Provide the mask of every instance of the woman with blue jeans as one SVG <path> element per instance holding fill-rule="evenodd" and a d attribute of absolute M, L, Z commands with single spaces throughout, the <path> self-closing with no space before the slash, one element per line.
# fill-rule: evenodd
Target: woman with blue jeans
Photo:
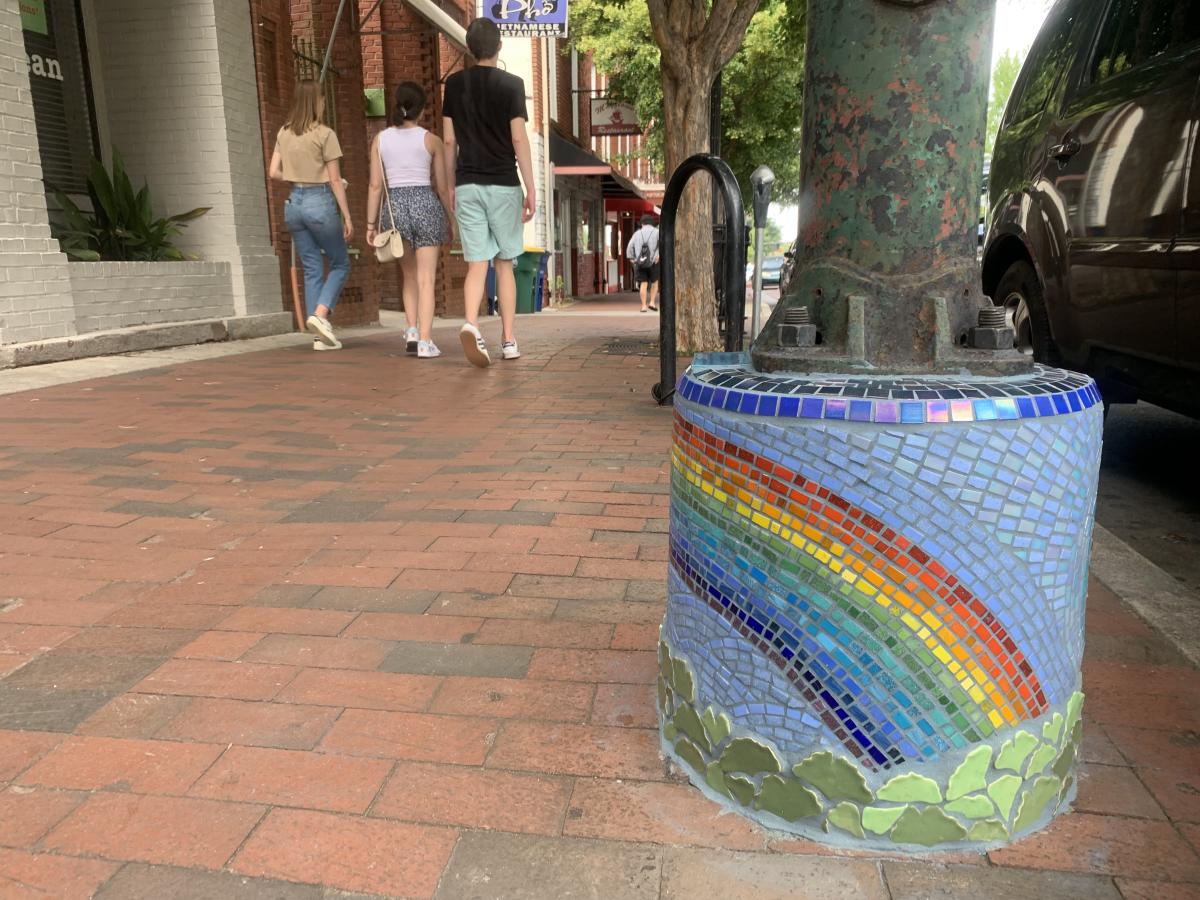
<path fill-rule="evenodd" d="M 343 154 L 336 134 L 324 124 L 325 102 L 320 83 L 314 80 L 300 80 L 296 85 L 288 120 L 279 131 L 270 166 L 270 177 L 291 182 L 294 188 L 285 204 L 285 222 L 303 266 L 307 312 L 306 329 L 314 335 L 313 350 L 334 350 L 342 348 L 328 320 L 349 274 L 347 243 L 354 233 L 339 162 Z M 324 257 L 330 262 L 326 275 Z"/>

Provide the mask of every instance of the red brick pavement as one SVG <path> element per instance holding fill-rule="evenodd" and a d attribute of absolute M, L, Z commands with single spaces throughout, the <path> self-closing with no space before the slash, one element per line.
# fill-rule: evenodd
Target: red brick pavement
<path fill-rule="evenodd" d="M 1018 845 L 983 856 L 960 853 L 921 859 L 841 852 L 771 834 L 715 808 L 662 761 L 653 725 L 654 646 L 664 598 L 669 414 L 649 403 L 655 358 L 603 352 L 610 339 L 649 337 L 654 317 L 575 314 L 522 321 L 524 359 L 480 373 L 452 353 L 437 363 L 406 359 L 396 334 L 349 337 L 345 352 L 315 355 L 304 345 L 0 397 L 0 577 L 0 897 L 319 897 L 323 888 L 401 897 L 837 897 L 1012 896 L 1180 898 L 1200 896 L 1200 710 L 1194 670 L 1102 584 L 1093 583 L 1085 680 L 1089 698 L 1078 811 Z"/>

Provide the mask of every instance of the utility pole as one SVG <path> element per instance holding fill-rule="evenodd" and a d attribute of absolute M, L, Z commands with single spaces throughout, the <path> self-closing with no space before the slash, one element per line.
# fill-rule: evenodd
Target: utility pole
<path fill-rule="evenodd" d="M 660 648 L 659 711 L 667 752 L 708 796 L 766 825 L 822 841 L 898 850 L 998 846 L 1041 827 L 1073 799 L 1080 734 L 1083 619 L 1102 420 L 1099 392 L 1087 376 L 1035 366 L 1015 350 L 1003 312 L 980 295 L 975 239 L 995 0 L 862 0 L 809 5 L 801 186 L 803 217 L 795 277 L 748 354 L 701 354 L 679 382 L 675 400 L 668 600 Z"/>
<path fill-rule="evenodd" d="M 774 326 L 791 310 L 804 307 L 823 338 L 819 348 L 779 348 L 770 327 L 754 345 L 755 364 L 769 370 L 921 372 L 958 371 L 1013 373 L 1029 369 L 1029 361 L 1014 352 L 970 352 L 970 332 L 985 301 L 981 295 L 976 256 L 976 229 L 988 93 L 994 1 L 873 0 L 851 5 L 814 4 L 809 13 L 801 185 L 803 223 L 792 289 L 775 310 Z"/>

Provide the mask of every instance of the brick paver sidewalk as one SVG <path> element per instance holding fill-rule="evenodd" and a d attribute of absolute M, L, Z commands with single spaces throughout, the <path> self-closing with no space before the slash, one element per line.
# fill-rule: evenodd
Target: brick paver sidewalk
<path fill-rule="evenodd" d="M 613 338 L 647 337 L 656 318 L 547 314 L 522 324 L 524 359 L 481 372 L 465 366 L 449 333 L 446 360 L 405 359 L 398 334 L 350 338 L 343 353 L 313 354 L 305 345 L 0 397 L 0 858 L 0 898 L 319 898 L 351 893 L 444 898 L 1118 897 L 1175 900 L 1200 895 L 1200 708 L 1195 671 L 1098 582 L 1089 609 L 1085 761 L 1077 812 L 1006 851 L 912 859 L 830 852 L 720 814 L 659 758 L 652 687 L 657 627 L 663 613 L 670 415 L 648 401 L 657 359 L 602 352 Z"/>

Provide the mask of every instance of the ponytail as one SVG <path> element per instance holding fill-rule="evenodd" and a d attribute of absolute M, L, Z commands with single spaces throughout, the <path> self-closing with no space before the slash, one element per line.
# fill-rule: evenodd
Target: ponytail
<path fill-rule="evenodd" d="M 424 109 L 426 98 L 424 89 L 418 83 L 407 81 L 396 86 L 395 101 L 393 116 L 393 125 L 400 126 L 406 122 L 416 120 Z"/>

